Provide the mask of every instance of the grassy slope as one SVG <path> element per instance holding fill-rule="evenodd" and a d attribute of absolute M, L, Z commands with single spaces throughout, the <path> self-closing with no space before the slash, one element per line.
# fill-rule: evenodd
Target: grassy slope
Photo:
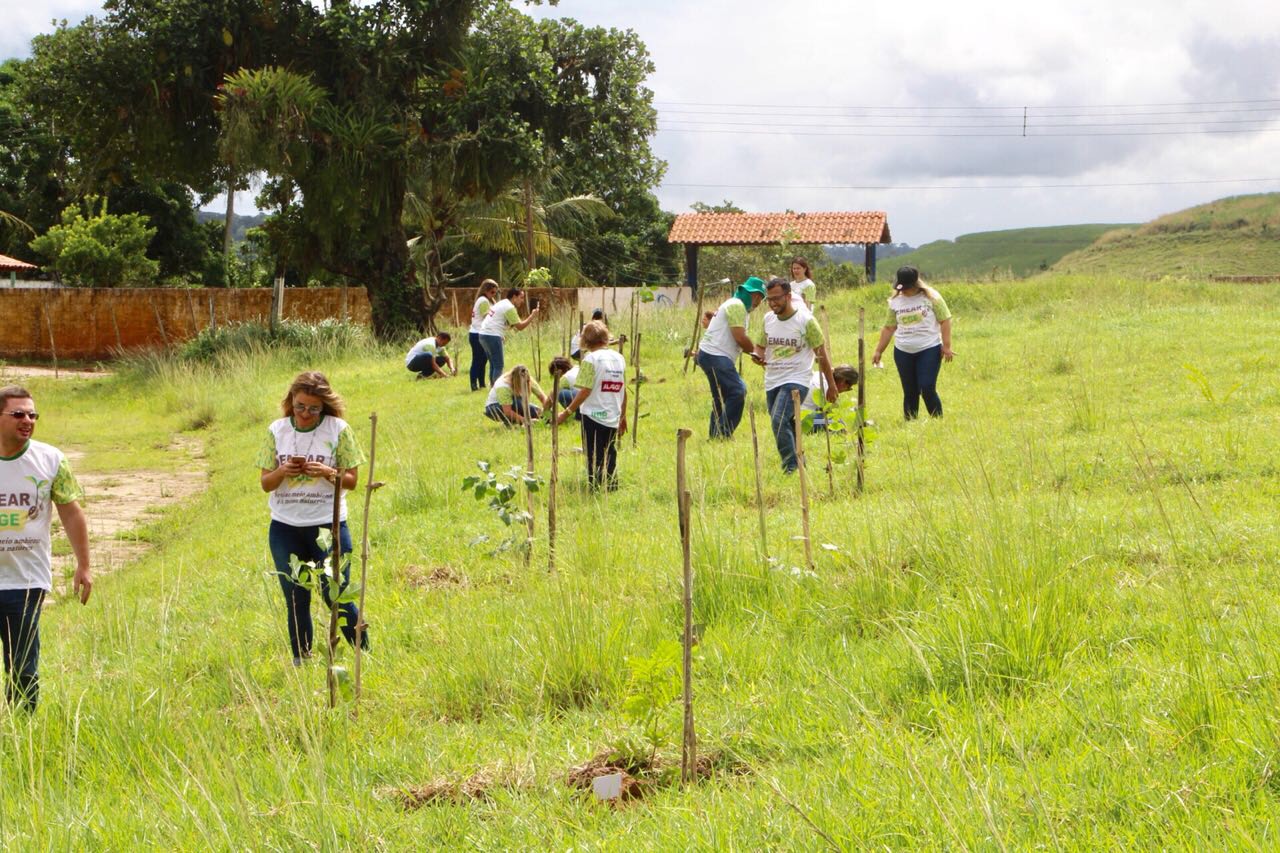
<path fill-rule="evenodd" d="M 944 289 L 956 316 L 956 362 L 942 374 L 945 421 L 902 424 L 893 369 L 870 372 L 869 401 L 882 433 L 871 449 L 866 497 L 850 498 L 847 473 L 834 501 L 817 473 L 813 516 L 818 557 L 817 577 L 760 568 L 747 427 L 729 445 L 705 441 L 705 380 L 679 373 L 687 313 L 647 328 L 641 449 L 621 452 L 622 491 L 601 502 L 579 490 L 581 456 L 565 454 L 561 571 L 548 576 L 541 540 L 531 569 L 468 544 L 494 523 L 457 485 L 481 456 L 505 466 L 523 460 L 523 439 L 483 420 L 464 382 L 410 383 L 398 355 L 316 360 L 346 396 L 366 444 L 370 409 L 380 413 L 378 477 L 391 484 L 375 497 L 370 615 L 373 643 L 361 721 L 323 711 L 324 667 L 289 668 L 279 590 L 268 572 L 265 504 L 250 460 L 282 389 L 302 363 L 246 359 L 228 373 L 80 385 L 37 382 L 44 438 L 89 449 L 118 445 L 120 432 L 148 447 L 208 408 L 212 488 L 147 531 L 158 549 L 122 573 L 101 579 L 89 608 L 60 602 L 44 614 L 43 707 L 32 721 L 0 713 L 0 845 L 60 848 L 599 848 L 814 848 L 822 844 L 807 820 L 846 847 L 1274 847 L 1276 834 L 1280 631 L 1273 426 L 1280 411 L 1280 364 L 1258 356 L 1276 336 L 1280 288 L 1061 279 Z M 679 635 L 673 460 L 675 427 L 695 428 L 690 448 L 698 617 L 705 627 L 696 673 L 702 747 L 730 749 L 755 772 L 656 795 L 623 810 L 600 807 L 563 785 L 564 771 L 628 730 L 621 712 L 626 658 Z M 376 790 L 489 769 L 515 775 L 528 787 L 497 791 L 491 802 L 404 811 Z M 788 566 L 801 564 L 797 483 L 776 471 L 772 442 L 762 436 L 771 542 Z M 830 303 L 837 353 L 855 352 L 853 309 L 864 302 L 876 327 L 883 291 L 838 295 Z M 1183 362 L 1202 367 L 1216 396 L 1242 380 L 1229 405 L 1209 403 L 1184 378 Z M 466 585 L 422 588 L 411 580 L 439 566 L 466 576 Z"/>
<path fill-rule="evenodd" d="M 1135 228 L 1121 229 L 1104 236 L 1091 246 L 1066 256 L 1053 267 L 1056 272 L 1157 277 L 1165 275 L 1198 277 L 1212 275 L 1280 275 L 1280 192 L 1227 198 L 1165 216 Z"/>
<path fill-rule="evenodd" d="M 885 268 L 895 269 L 903 264 L 916 265 L 929 280 L 952 280 L 1024 277 L 1051 266 L 1065 255 L 1086 247 L 1103 234 L 1123 226 L 1100 224 L 1086 224 L 996 231 L 962 235 L 954 241 L 941 240 L 926 244 L 909 253 L 890 259 Z"/>

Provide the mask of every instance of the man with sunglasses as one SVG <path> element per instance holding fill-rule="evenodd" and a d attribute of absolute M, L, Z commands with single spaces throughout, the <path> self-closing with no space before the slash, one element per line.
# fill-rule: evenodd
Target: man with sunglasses
<path fill-rule="evenodd" d="M 33 711 L 38 699 L 39 618 L 43 599 L 52 588 L 50 516 L 55 508 L 71 543 L 77 566 L 73 579 L 73 591 L 86 604 L 92 587 L 87 523 L 79 502 L 84 496 L 62 451 L 32 438 L 38 416 L 31 394 L 19 385 L 0 387 L 0 639 L 3 643 L 7 701 Z"/>

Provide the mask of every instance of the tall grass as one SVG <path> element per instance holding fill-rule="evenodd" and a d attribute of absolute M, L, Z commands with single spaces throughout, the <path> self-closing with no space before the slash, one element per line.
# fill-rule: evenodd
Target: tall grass
<path fill-rule="evenodd" d="M 729 444 L 704 440 L 708 400 L 701 373 L 681 374 L 691 310 L 644 315 L 644 410 L 638 451 L 623 441 L 618 493 L 589 493 L 574 429 L 561 431 L 560 561 L 548 575 L 540 495 L 538 541 L 529 570 L 518 555 L 472 544 L 496 522 L 458 486 L 481 457 L 501 469 L 524 461 L 523 437 L 482 419 L 482 397 L 460 381 L 412 382 L 396 349 L 354 341 L 324 345 L 225 344 L 206 358 L 148 357 L 97 383 L 35 380 L 43 438 L 84 452 L 82 468 L 162 467 L 174 432 L 197 431 L 208 447 L 210 490 L 188 505 L 171 507 L 146 531 L 155 548 L 121 572 L 100 578 L 88 609 L 62 601 L 45 610 L 42 705 L 34 718 L 0 711 L 0 842 L 8 847 L 281 849 L 592 848 L 627 843 L 643 849 L 868 847 L 1108 849 L 1275 846 L 1280 754 L 1275 721 L 1280 657 L 1272 455 L 1264 430 L 1280 410 L 1280 368 L 1257 357 L 1275 334 L 1280 288 L 1054 278 L 1032 282 L 947 286 L 959 356 L 941 375 L 946 419 L 901 423 L 896 375 L 872 370 L 867 390 L 880 437 L 870 446 L 867 493 L 855 499 L 848 475 L 813 502 L 815 571 L 803 570 L 797 483 L 779 472 L 767 422 L 760 422 L 771 565 L 761 558 L 747 427 Z M 265 548 L 266 509 L 252 459 L 289 379 L 302 367 L 324 370 L 351 406 L 347 417 L 367 445 L 369 411 L 379 413 L 378 478 L 389 484 L 373 497 L 365 697 L 360 720 L 325 710 L 323 666 L 290 667 L 280 597 Z M 564 785 L 566 770 L 625 736 L 626 661 L 680 635 L 680 552 L 675 530 L 675 428 L 693 428 L 696 717 L 703 750 L 728 749 L 751 772 L 654 793 L 635 807 L 604 809 Z M 439 779 L 502 778 L 513 767 L 521 781 L 468 804 L 441 803 L 408 812 L 385 790 Z M 856 310 L 866 306 L 873 336 L 886 292 L 868 287 L 828 298 L 838 357 L 856 352 Z M 1228 407 L 1213 404 L 1185 379 L 1184 363 L 1202 365 L 1214 392 L 1244 378 Z M 507 361 L 532 363 L 528 331 L 512 337 Z M 535 433 L 537 468 L 545 476 L 550 438 Z M 745 374 L 756 398 L 761 378 L 749 364 Z M 557 335 L 543 329 L 544 364 Z"/>

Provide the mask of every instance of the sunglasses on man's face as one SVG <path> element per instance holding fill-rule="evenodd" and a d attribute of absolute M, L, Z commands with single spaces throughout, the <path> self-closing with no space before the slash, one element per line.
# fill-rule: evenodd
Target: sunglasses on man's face
<path fill-rule="evenodd" d="M 323 410 L 323 405 L 306 405 L 298 403 L 293 404 L 293 411 L 298 414 L 304 414 L 319 415 Z"/>
<path fill-rule="evenodd" d="M 8 411 L 3 413 L 17 420 L 28 419 L 34 422 L 38 420 L 39 416 L 36 412 L 20 411 Z"/>

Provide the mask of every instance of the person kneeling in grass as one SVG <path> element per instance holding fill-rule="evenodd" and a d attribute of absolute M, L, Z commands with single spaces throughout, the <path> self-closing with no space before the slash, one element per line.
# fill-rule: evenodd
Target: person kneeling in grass
<path fill-rule="evenodd" d="M 417 379 L 436 378 L 445 378 L 449 375 L 457 376 L 457 368 L 445 349 L 451 341 L 451 335 L 447 332 L 440 332 L 435 336 L 419 340 L 406 355 L 405 365 L 408 370 L 417 374 Z M 446 374 L 443 368 L 448 368 L 450 373 Z"/>
<path fill-rule="evenodd" d="M 529 393 L 537 397 L 544 407 L 549 405 L 549 398 L 532 378 L 524 365 L 517 365 L 498 378 L 491 387 L 484 410 L 485 416 L 508 427 L 524 423 L 525 417 L 538 418 L 541 412 L 537 407 L 532 405 L 522 395 L 527 382 Z"/>
<path fill-rule="evenodd" d="M 827 422 L 818 402 L 820 394 L 824 404 L 829 396 L 825 377 L 820 371 L 812 373 L 809 391 L 802 403 L 802 413 L 813 412 L 812 426 L 814 431 L 826 430 Z M 846 363 L 833 367 L 832 374 L 838 394 L 842 394 L 849 391 L 857 385 L 859 374 L 856 368 Z"/>
<path fill-rule="evenodd" d="M 558 417 L 558 423 L 562 423 L 571 415 L 580 410 L 589 485 L 593 490 L 603 485 L 611 491 L 617 488 L 616 465 L 616 441 L 627 429 L 626 413 L 625 360 L 621 354 L 607 348 L 609 341 L 609 330 L 602 322 L 592 321 L 584 327 L 581 337 L 582 345 L 585 350 L 574 386 L 578 392 Z"/>

